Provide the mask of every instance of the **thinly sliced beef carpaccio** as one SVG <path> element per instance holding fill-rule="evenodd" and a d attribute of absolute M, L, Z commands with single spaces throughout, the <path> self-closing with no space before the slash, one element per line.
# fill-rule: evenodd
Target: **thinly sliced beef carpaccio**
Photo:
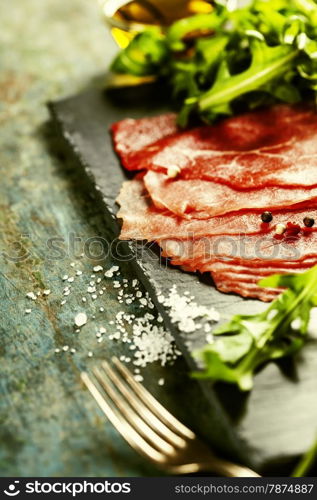
<path fill-rule="evenodd" d="M 245 265 L 241 265 L 234 263 L 219 260 L 219 261 L 214 260 L 210 265 L 206 265 L 206 268 L 201 271 L 206 272 L 206 271 L 223 272 L 229 272 L 237 274 L 256 275 L 261 277 L 268 276 L 274 274 L 291 272 L 295 274 L 302 272 L 304 268 L 308 268 L 316 264 L 317 264 L 317 255 L 316 258 L 304 260 L 299 263 L 284 262 L 280 264 L 276 267 L 272 267 L 269 265 L 264 267 L 258 266 L 254 267 L 248 266 L 248 262 L 245 262 Z"/>
<path fill-rule="evenodd" d="M 130 170 L 138 170 L 144 168 L 139 166 L 140 154 L 144 161 L 146 154 L 151 154 L 151 144 L 163 138 L 165 138 L 177 132 L 176 117 L 172 112 L 167 114 L 153 117 L 142 118 L 137 120 L 128 118 L 124 120 L 114 123 L 111 128 L 112 130 L 115 150 L 118 154 L 124 167 Z M 146 153 L 143 149 L 148 148 Z"/>
<path fill-rule="evenodd" d="M 178 179 L 172 180 L 162 173 L 149 171 L 144 177 L 145 185 L 155 206 L 161 209 L 167 209 L 178 216 L 191 218 L 191 217 L 204 219 L 237 211 L 254 210 L 273 210 L 284 208 L 298 207 L 317 204 L 317 187 L 310 190 L 299 188 L 285 188 L 269 187 L 243 192 L 239 192 L 227 186 L 208 181 L 204 181 L 199 179 L 189 180 Z"/>
<path fill-rule="evenodd" d="M 160 246 L 162 247 L 164 256 L 169 257 L 178 265 L 199 263 L 200 266 L 207 264 L 215 259 L 227 258 L 234 262 L 243 264 L 247 262 L 254 264 L 270 265 L 273 263 L 295 262 L 299 263 L 309 258 L 314 259 L 317 255 L 317 232 L 306 235 L 301 234 L 297 237 L 293 237 L 288 239 L 276 239 L 271 235 L 250 235 L 245 236 L 225 235 L 221 237 L 206 237 L 190 240 L 180 240 L 172 239 L 159 241 Z"/>
<path fill-rule="evenodd" d="M 159 209 L 154 206 L 151 198 L 144 185 L 143 179 L 134 179 L 123 183 L 120 193 L 117 199 L 120 209 L 117 216 L 123 220 L 121 239 L 147 240 L 151 241 L 171 238 L 180 239 L 197 238 L 203 236 L 229 234 L 266 234 L 274 231 L 276 223 L 286 224 L 290 221 L 294 224 L 302 225 L 303 217 L 314 217 L 317 212 L 317 208 L 303 209 L 273 212 L 274 224 L 263 224 L 259 212 L 252 211 L 228 214 L 203 220 L 192 218 L 188 219 L 176 216 L 166 209 Z"/>
<path fill-rule="evenodd" d="M 226 293 L 236 293 L 246 298 L 255 298 L 263 301 L 264 302 L 269 302 L 277 298 L 279 294 L 283 291 L 282 289 L 262 288 L 257 285 L 252 283 L 248 283 L 232 282 L 231 280 L 227 280 L 221 276 L 213 276 L 214 281 L 216 286 L 219 291 Z"/>
<path fill-rule="evenodd" d="M 113 125 L 112 129 L 115 148 L 125 169 L 143 171 L 134 179 L 124 183 L 118 198 L 120 209 L 117 215 L 122 221 L 121 239 L 133 239 L 157 242 L 170 263 L 190 272 L 210 273 L 216 286 L 221 291 L 270 302 L 281 293 L 282 289 L 262 288 L 257 284 L 263 277 L 278 273 L 300 273 L 317 263 L 317 225 L 313 225 L 317 214 L 317 117 L 310 107 L 282 106 L 260 110 L 224 120 L 216 125 L 199 127 L 181 132 L 175 124 L 175 115 L 171 114 L 137 120 L 127 119 Z M 262 222 L 261 214 L 271 211 L 272 220 L 266 223 Z"/>
<path fill-rule="evenodd" d="M 293 106 L 282 105 L 250 112 L 224 120 L 216 125 L 199 127 L 185 131 L 178 131 L 166 126 L 166 133 L 157 140 L 150 142 L 142 149 L 133 148 L 133 154 L 130 161 L 123 146 L 123 140 L 117 129 L 113 128 L 115 147 L 125 167 L 132 170 L 137 169 L 156 170 L 165 172 L 172 166 L 180 170 L 179 177 L 186 179 L 203 179 L 229 185 L 238 190 L 251 189 L 268 186 L 301 186 L 310 187 L 317 184 L 316 176 L 317 154 L 317 116 L 314 110 L 307 106 Z M 134 135 L 137 136 L 139 129 L 142 136 L 144 121 L 134 120 Z M 155 118 L 148 118 L 149 125 L 155 130 L 156 126 Z M 157 124 L 163 120 L 164 115 L 157 118 Z"/>

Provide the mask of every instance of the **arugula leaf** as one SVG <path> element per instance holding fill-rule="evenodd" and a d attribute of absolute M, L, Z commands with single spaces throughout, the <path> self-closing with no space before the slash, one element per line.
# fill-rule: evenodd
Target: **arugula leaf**
<path fill-rule="evenodd" d="M 208 14 L 199 14 L 187 18 L 181 19 L 175 22 L 167 32 L 167 41 L 172 51 L 181 51 L 185 49 L 186 45 L 183 40 L 187 35 L 197 30 L 215 30 L 219 28 L 224 21 L 224 18 L 220 17 L 217 12 L 213 12 Z"/>
<path fill-rule="evenodd" d="M 152 28 L 137 35 L 124 50 L 119 53 L 111 67 L 114 72 L 131 74 L 137 76 L 155 75 L 168 81 L 173 94 L 180 105 L 180 113 L 178 121 L 181 126 L 186 126 L 192 114 L 196 114 L 205 122 L 212 122 L 222 115 L 231 115 L 238 105 L 248 108 L 269 104 L 279 101 L 291 103 L 314 96 L 317 91 L 317 3 L 313 0 L 252 0 L 248 6 L 234 10 L 228 9 L 218 1 L 211 13 L 197 15 L 179 20 L 166 29 Z"/>
<path fill-rule="evenodd" d="M 237 384 L 241 390 L 246 391 L 252 388 L 254 375 L 261 365 L 272 360 L 291 355 L 302 347 L 306 338 L 311 309 L 317 305 L 317 265 L 304 273 L 300 274 L 274 275 L 264 279 L 260 282 L 260 286 L 278 288 L 287 288 L 264 312 L 253 315 L 236 315 L 231 320 L 214 331 L 214 335 L 220 337 L 193 354 L 204 362 L 204 371 L 193 373 L 195 378 L 210 378 L 214 380 Z"/>
<path fill-rule="evenodd" d="M 246 70 L 236 75 L 231 75 L 226 60 L 221 64 L 214 84 L 210 90 L 200 96 L 198 104 L 201 113 L 211 108 L 215 111 L 229 113 L 231 112 L 230 103 L 237 97 L 251 91 L 257 90 L 269 82 L 276 78 L 280 78 L 289 68 L 290 63 L 297 57 L 298 53 L 293 47 L 285 46 L 270 47 L 264 42 L 254 39 L 250 45 L 252 53 L 252 61 L 250 67 Z"/>
<path fill-rule="evenodd" d="M 311 469 L 313 467 L 317 460 L 317 437 L 316 439 L 311 446 L 307 451 L 301 458 L 299 462 L 296 466 L 292 474 L 291 473 L 291 477 L 303 477 L 307 476 Z"/>

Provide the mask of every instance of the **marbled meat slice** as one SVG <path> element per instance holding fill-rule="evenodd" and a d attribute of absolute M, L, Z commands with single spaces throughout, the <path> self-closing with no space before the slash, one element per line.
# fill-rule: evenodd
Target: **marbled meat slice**
<path fill-rule="evenodd" d="M 230 261 L 214 260 L 209 263 L 202 266 L 201 268 L 201 272 L 229 272 L 237 274 L 242 274 L 262 277 L 277 274 L 293 273 L 297 274 L 317 264 L 317 255 L 315 258 L 311 258 L 304 260 L 299 263 L 295 262 L 284 262 L 276 265 L 275 267 L 270 265 L 264 266 L 266 265 L 249 266 L 247 261 L 243 264 L 231 263 Z"/>
<path fill-rule="evenodd" d="M 317 208 L 302 209 L 294 211 L 279 211 L 273 212 L 273 221 L 269 224 L 261 222 L 260 212 L 253 212 L 228 214 L 207 219 L 201 220 L 195 218 L 187 219 L 176 216 L 165 209 L 161 210 L 154 206 L 141 178 L 123 182 L 117 202 L 120 206 L 117 216 L 122 219 L 121 239 L 147 240 L 151 241 L 171 238 L 182 239 L 191 239 L 211 235 L 234 234 L 266 234 L 273 231 L 276 225 L 280 223 L 285 225 L 289 222 L 303 227 L 303 217 L 317 217 Z M 315 231 L 314 227 L 308 231 Z"/>
<path fill-rule="evenodd" d="M 291 261 L 279 263 L 275 263 L 275 265 L 268 264 L 266 267 L 264 264 L 251 265 L 251 261 L 241 261 L 238 263 L 234 261 L 212 258 L 207 262 L 191 261 L 186 261 L 186 264 L 181 265 L 182 269 L 191 272 L 195 272 L 199 269 L 201 273 L 214 271 L 215 272 L 225 272 L 229 271 L 234 273 L 241 274 L 266 276 L 274 274 L 299 273 L 317 264 L 317 256 L 314 258 L 309 258 L 298 263 L 297 261 L 293 262 Z M 175 260 L 170 261 L 175 265 Z"/>
<path fill-rule="evenodd" d="M 256 298 L 265 301 L 271 301 L 283 290 L 279 289 L 269 289 L 258 286 L 258 282 L 266 276 L 273 274 L 299 273 L 304 272 L 307 267 L 317 264 L 317 254 L 314 258 L 309 257 L 301 261 L 283 261 L 269 262 L 266 268 L 264 262 L 256 260 L 258 266 L 254 266 L 255 261 L 246 260 L 240 259 L 237 261 L 232 260 L 228 261 L 213 256 L 205 260 L 194 255 L 186 258 L 180 257 L 172 257 L 175 253 L 177 247 L 179 252 L 179 245 L 166 246 L 163 241 L 161 244 L 165 249 L 163 253 L 167 255 L 167 248 L 168 253 L 171 258 L 171 264 L 179 266 L 184 270 L 191 272 L 210 273 L 218 289 L 223 292 L 230 293 L 237 293 L 244 297 Z"/>
<path fill-rule="evenodd" d="M 227 259 L 238 264 L 247 265 L 263 265 L 266 263 L 270 266 L 280 265 L 282 263 L 295 262 L 300 266 L 302 262 L 309 258 L 313 259 L 317 257 L 317 233 L 313 232 L 309 234 L 300 234 L 295 237 L 277 239 L 272 235 L 250 235 L 243 236 L 229 235 L 205 237 L 193 240 L 181 240 L 171 239 L 163 240 L 158 242 L 163 251 L 163 256 L 171 258 L 172 263 L 176 265 L 196 265 L 200 268 L 216 259 L 218 260 Z"/>
<path fill-rule="evenodd" d="M 150 145 L 163 137 L 167 137 L 178 131 L 176 123 L 176 115 L 171 113 L 153 117 L 149 117 L 138 119 L 134 119 L 128 118 L 115 123 L 111 127 L 114 145 L 115 150 L 119 156 L 124 167 L 130 170 L 139 170 L 140 154 L 144 160 L 146 154 L 151 154 Z M 141 153 L 147 147 L 147 152 Z"/>
<path fill-rule="evenodd" d="M 216 216 L 238 211 L 255 210 L 259 211 L 297 208 L 317 205 L 317 187 L 312 189 L 296 188 L 269 187 L 240 192 L 228 186 L 214 182 L 197 179 L 186 180 L 182 179 L 171 179 L 165 174 L 159 172 L 149 171 L 144 177 L 145 185 L 155 206 L 161 210 L 166 209 L 181 217 L 205 219 Z"/>
<path fill-rule="evenodd" d="M 251 298 L 258 299 L 264 302 L 269 302 L 275 299 L 284 289 L 264 288 L 260 287 L 256 284 L 250 283 L 241 283 L 237 281 L 233 281 L 222 276 L 216 276 L 212 275 L 213 279 L 216 286 L 219 291 L 226 293 L 236 293 L 243 297 L 247 298 Z"/>
<path fill-rule="evenodd" d="M 162 134 L 159 140 L 153 141 L 150 129 L 164 120 L 164 115 L 156 118 L 149 118 L 148 137 L 141 138 L 140 145 L 147 143 L 145 147 L 136 149 L 129 138 L 125 140 L 134 153 L 130 160 L 124 145 L 122 130 L 126 127 L 125 122 L 121 127 L 121 138 L 117 128 L 113 128 L 115 145 L 123 164 L 129 169 L 139 169 L 156 170 L 166 172 L 171 166 L 180 170 L 179 177 L 186 179 L 204 179 L 229 185 L 238 190 L 258 188 L 268 186 L 317 186 L 316 172 L 317 158 L 317 114 L 312 107 L 300 105 L 279 105 L 274 107 L 260 109 L 226 119 L 212 126 L 202 126 L 179 132 L 166 127 L 166 135 Z M 146 134 L 144 123 L 136 121 L 129 126 L 134 129 L 134 133 Z"/>

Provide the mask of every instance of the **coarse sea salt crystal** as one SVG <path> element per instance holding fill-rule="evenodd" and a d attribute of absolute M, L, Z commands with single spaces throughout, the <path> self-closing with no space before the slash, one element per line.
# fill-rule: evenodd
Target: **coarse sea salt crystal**
<path fill-rule="evenodd" d="M 26 295 L 26 297 L 30 299 L 35 301 L 37 298 L 37 297 L 34 292 L 28 292 Z"/>
<path fill-rule="evenodd" d="M 25 309 L 25 313 L 28 314 L 30 314 L 32 310 L 30 309 Z"/>
<path fill-rule="evenodd" d="M 77 327 L 80 327 L 86 324 L 88 319 L 86 313 L 81 312 L 76 315 L 74 319 L 74 322 Z"/>
<path fill-rule="evenodd" d="M 207 321 L 214 322 L 218 322 L 220 318 L 219 312 L 212 307 L 208 309 L 206 306 L 200 305 L 193 301 L 194 297 L 186 295 L 178 295 L 176 285 L 173 285 L 169 292 L 168 298 L 162 295 L 158 295 L 159 302 L 163 304 L 168 308 L 172 323 L 176 323 L 178 327 L 182 332 L 189 333 L 193 332 L 201 327 L 201 322 L 196 323 L 196 320 L 203 318 Z"/>
<path fill-rule="evenodd" d="M 95 272 L 99 272 L 103 271 L 103 267 L 100 265 L 96 265 L 98 266 L 93 267 L 93 271 Z"/>
<path fill-rule="evenodd" d="M 51 292 L 51 290 L 49 289 L 45 289 L 47 290 L 43 290 L 43 294 L 44 296 L 48 296 Z"/>

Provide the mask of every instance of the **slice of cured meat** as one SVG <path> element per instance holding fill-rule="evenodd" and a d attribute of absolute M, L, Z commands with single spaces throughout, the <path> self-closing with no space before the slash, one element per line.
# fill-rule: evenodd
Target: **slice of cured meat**
<path fill-rule="evenodd" d="M 250 261 L 245 261 L 238 264 L 236 262 L 213 259 L 206 263 L 200 263 L 196 261 L 192 263 L 188 261 L 185 265 L 181 265 L 182 269 L 193 273 L 199 269 L 202 272 L 228 272 L 253 276 L 258 275 L 262 277 L 275 274 L 296 273 L 300 273 L 317 264 L 317 256 L 313 259 L 307 259 L 300 262 L 300 265 L 296 262 L 283 262 L 274 266 L 270 264 L 264 268 L 260 265 L 254 266 L 250 266 Z"/>
<path fill-rule="evenodd" d="M 294 211 L 285 211 L 273 212 L 273 220 L 271 224 L 262 224 L 259 212 L 236 213 L 200 220 L 195 218 L 185 219 L 174 215 L 165 209 L 161 210 L 154 207 L 142 179 L 134 179 L 123 183 L 120 193 L 117 199 L 120 209 L 117 215 L 123 222 L 120 238 L 125 239 L 147 240 L 151 241 L 171 238 L 182 239 L 191 239 L 211 235 L 234 234 L 265 234 L 273 231 L 277 223 L 286 224 L 290 222 L 303 227 L 303 217 L 317 217 L 317 207 L 312 209 L 302 209 Z"/>
<path fill-rule="evenodd" d="M 269 302 L 275 299 L 284 289 L 262 288 L 255 284 L 251 283 L 246 283 L 234 282 L 221 276 L 213 276 L 213 279 L 218 290 L 227 293 L 236 293 L 246 298 L 253 298 L 261 300 L 265 302 Z"/>
<path fill-rule="evenodd" d="M 208 218 L 233 212 L 247 210 L 275 210 L 283 208 L 289 208 L 317 205 L 317 187 L 312 189 L 298 188 L 287 188 L 269 187 L 247 191 L 239 192 L 227 186 L 213 182 L 196 179 L 187 180 L 181 179 L 171 179 L 165 174 L 149 170 L 144 177 L 145 185 L 155 206 L 160 209 L 166 209 L 175 214 L 182 217 L 207 219 Z"/>
<path fill-rule="evenodd" d="M 172 166 L 181 170 L 179 176 L 185 179 L 204 179 L 229 185 L 238 190 L 257 188 L 267 186 L 316 186 L 317 144 L 316 138 L 317 130 L 317 113 L 308 106 L 297 106 L 280 105 L 270 108 L 261 109 L 226 119 L 215 125 L 198 127 L 185 131 L 173 132 L 172 128 L 166 127 L 166 133 L 158 140 L 151 141 L 157 135 L 142 138 L 141 144 L 148 143 L 143 149 L 132 147 L 134 154 L 130 157 L 122 146 L 123 141 L 118 133 L 118 127 L 113 129 L 116 148 L 124 165 L 129 169 L 141 169 L 165 171 Z M 139 128 L 143 133 L 144 122 L 140 123 L 136 120 L 133 125 L 136 133 Z M 149 118 L 150 127 L 155 128 L 155 119 Z M 163 119 L 164 115 L 156 118 L 158 125 Z M 125 127 L 124 122 L 120 129 Z M 127 140 L 128 145 L 132 142 Z"/>
<path fill-rule="evenodd" d="M 201 269 L 201 272 L 211 271 L 219 273 L 225 272 L 229 272 L 234 273 L 239 275 L 242 274 L 262 277 L 271 275 L 276 274 L 282 274 L 291 272 L 296 274 L 304 271 L 304 269 L 309 268 L 316 264 L 317 264 L 317 256 L 313 259 L 308 259 L 300 262 L 300 264 L 291 262 L 285 263 L 281 263 L 275 267 L 270 265 L 266 266 L 258 266 L 254 267 L 248 266 L 247 260 L 244 265 L 240 264 L 232 263 L 227 261 L 215 260 L 209 264 L 204 265 Z"/>
<path fill-rule="evenodd" d="M 232 262 L 248 266 L 249 261 L 251 265 L 261 264 L 263 266 L 266 261 L 268 265 L 292 262 L 296 262 L 299 266 L 301 261 L 311 258 L 317 258 L 317 232 L 306 235 L 301 234 L 297 237 L 277 239 L 271 235 L 257 236 L 259 235 L 244 236 L 226 235 L 220 236 L 206 237 L 194 240 L 181 240 L 171 239 L 159 241 L 159 244 L 163 250 L 163 256 L 171 258 L 173 263 L 179 265 L 196 265 L 200 267 L 211 262 L 215 259 L 227 258 Z"/>
<path fill-rule="evenodd" d="M 237 273 L 229 271 L 218 272 L 212 271 L 211 274 L 214 281 L 218 289 L 227 292 L 235 292 L 240 289 L 239 294 L 245 297 L 257 298 L 263 301 L 271 301 L 283 291 L 281 288 L 277 289 L 262 287 L 258 285 L 262 278 L 261 274 L 249 276 L 249 274 Z"/>
<path fill-rule="evenodd" d="M 128 118 L 113 124 L 111 128 L 113 137 L 115 151 L 119 154 L 123 166 L 129 170 L 139 170 L 140 154 L 144 161 L 146 154 L 151 154 L 151 150 L 149 146 L 153 143 L 178 131 L 176 123 L 176 115 L 171 113 L 152 117 L 142 118 L 137 120 Z M 142 151 L 148 146 L 147 153 Z"/>

